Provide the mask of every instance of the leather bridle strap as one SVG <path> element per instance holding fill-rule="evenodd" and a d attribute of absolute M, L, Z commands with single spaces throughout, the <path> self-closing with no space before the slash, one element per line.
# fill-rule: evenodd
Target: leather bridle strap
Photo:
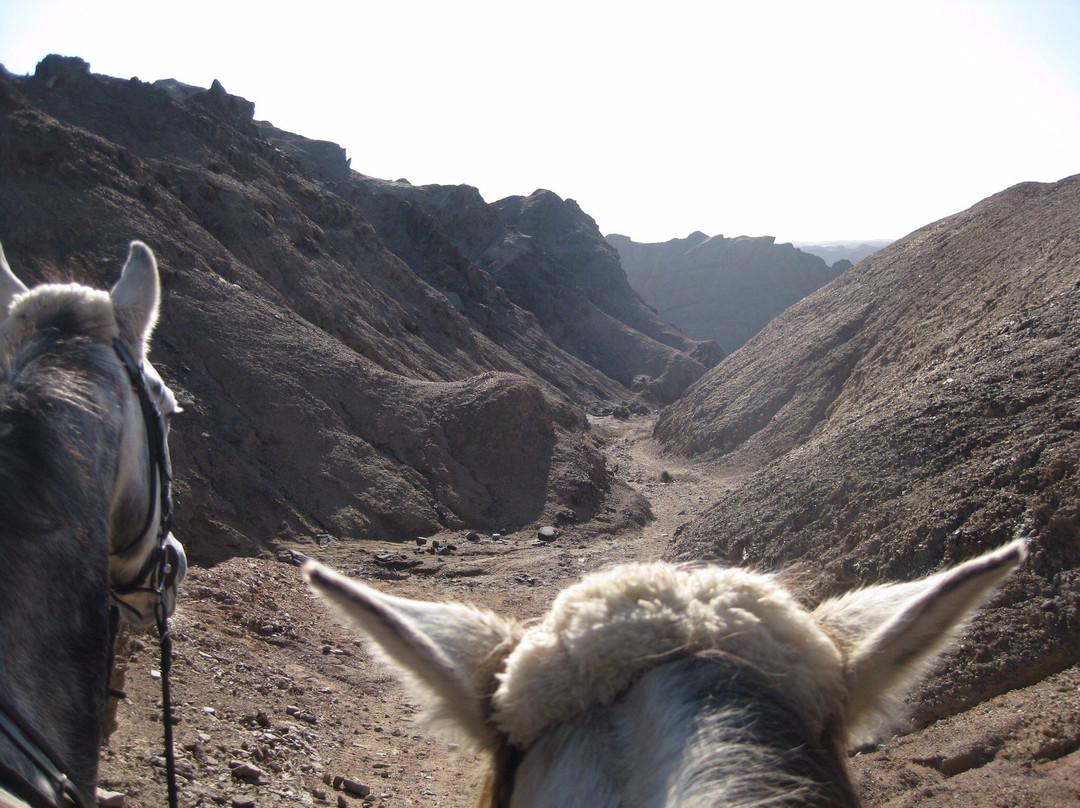
<path fill-rule="evenodd" d="M 165 427 L 159 408 L 150 395 L 144 372 L 119 339 L 115 339 L 112 346 L 125 367 L 140 402 L 147 435 L 151 484 L 150 490 L 160 493 L 160 512 L 156 547 L 132 582 L 122 587 L 113 587 L 113 599 L 120 600 L 118 595 L 146 588 L 149 581 L 157 597 L 153 608 L 159 633 L 165 757 L 169 808 L 177 808 L 178 800 L 173 732 L 173 718 L 169 676 L 172 658 L 172 643 L 168 628 L 163 593 L 178 569 L 175 549 L 167 545 L 173 517 L 173 505 L 171 493 L 172 472 Z M 117 552 L 124 552 L 145 538 L 153 528 L 154 508 L 152 504 L 143 529 L 132 543 Z"/>
<path fill-rule="evenodd" d="M 171 494 L 172 472 L 166 432 L 161 413 L 157 405 L 151 397 L 141 363 L 137 363 L 120 340 L 116 338 L 113 343 L 114 350 L 124 366 L 139 400 L 147 436 L 150 472 L 150 490 L 160 494 L 160 508 L 158 530 L 158 543 L 160 547 L 171 528 L 173 517 L 173 503 Z M 141 541 L 153 529 L 154 507 L 148 510 L 146 521 L 143 528 L 129 545 L 113 551 L 113 554 L 123 553 Z"/>

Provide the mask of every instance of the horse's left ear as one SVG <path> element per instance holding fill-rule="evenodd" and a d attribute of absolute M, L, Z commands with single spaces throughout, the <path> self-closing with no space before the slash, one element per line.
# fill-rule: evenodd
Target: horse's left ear
<path fill-rule="evenodd" d="M 135 240 L 131 245 L 128 257 L 119 280 L 110 292 L 112 302 L 121 337 L 128 345 L 132 346 L 140 357 L 145 354 L 147 343 L 157 321 L 160 292 L 160 284 L 156 260 L 148 245 Z"/>
<path fill-rule="evenodd" d="M 7 262 L 2 246 L 0 246 L 0 321 L 6 317 L 13 298 L 17 295 L 28 291 L 27 287 L 13 274 Z"/>

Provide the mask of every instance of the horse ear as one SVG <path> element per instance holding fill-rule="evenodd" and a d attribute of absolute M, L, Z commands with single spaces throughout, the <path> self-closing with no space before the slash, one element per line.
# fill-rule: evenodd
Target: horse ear
<path fill-rule="evenodd" d="M 16 277 L 10 268 L 3 251 L 2 245 L 0 245 L 0 321 L 7 317 L 11 302 L 16 295 L 26 292 L 28 288 Z"/>
<path fill-rule="evenodd" d="M 138 356 L 144 355 L 149 338 L 157 321 L 160 292 L 160 285 L 156 260 L 148 246 L 139 241 L 133 241 L 131 245 L 128 257 L 119 280 L 110 292 L 112 303 L 122 339 L 135 348 Z"/>
<path fill-rule="evenodd" d="M 1027 556 L 1026 541 L 1019 540 L 925 579 L 909 583 L 874 586 L 822 603 L 813 614 L 819 625 L 834 638 L 844 654 L 848 680 L 848 694 L 842 718 L 850 739 L 860 732 L 868 734 L 883 722 L 896 718 L 900 699 L 950 642 L 976 610 Z"/>
<path fill-rule="evenodd" d="M 366 634 L 376 648 L 401 670 L 425 705 L 427 720 L 464 733 L 467 741 L 482 747 L 493 746 L 497 739 L 496 732 L 489 722 L 491 697 L 497 684 L 496 674 L 521 634 L 518 626 L 490 612 L 455 603 L 429 603 L 386 595 L 313 561 L 307 561 L 303 573 L 312 589 L 353 625 Z"/>

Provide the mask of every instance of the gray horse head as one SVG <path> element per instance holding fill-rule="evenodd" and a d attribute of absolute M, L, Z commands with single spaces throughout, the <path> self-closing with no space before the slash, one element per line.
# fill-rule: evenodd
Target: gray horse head
<path fill-rule="evenodd" d="M 42 284 L 30 290 L 14 275 L 0 249 L 0 577 L 0 688 L 9 706 L 40 735 L 66 773 L 83 792 L 93 796 L 110 657 L 110 590 L 126 590 L 124 617 L 142 623 L 153 610 L 142 576 L 153 576 L 153 559 L 170 544 L 174 568 L 183 565 L 183 550 L 161 527 L 168 500 L 167 428 L 177 400 L 145 356 L 158 315 L 160 284 L 156 260 L 147 245 L 134 241 L 117 283 L 108 293 L 77 284 Z M 158 591 L 154 596 L 174 605 L 176 594 Z M 133 372 L 125 366 L 124 354 L 132 358 Z"/>
<path fill-rule="evenodd" d="M 370 638 L 376 650 L 401 669 L 427 707 L 429 717 L 472 744 L 492 751 L 492 772 L 480 808 L 620 808 L 704 808 L 765 805 L 852 806 L 858 804 L 842 758 L 845 746 L 895 713 L 899 698 L 947 645 L 969 616 L 1026 557 L 1025 544 L 1020 540 L 956 567 L 912 583 L 868 587 L 808 610 L 775 577 L 740 569 L 658 563 L 629 565 L 594 574 L 560 594 L 543 620 L 525 625 L 462 604 L 418 602 L 384 594 L 311 561 L 304 572 L 313 589 Z"/>

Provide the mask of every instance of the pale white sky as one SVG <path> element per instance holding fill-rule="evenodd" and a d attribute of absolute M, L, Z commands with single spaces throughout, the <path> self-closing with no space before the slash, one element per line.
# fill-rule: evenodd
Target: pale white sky
<path fill-rule="evenodd" d="M 255 102 L 257 118 L 311 138 L 331 140 L 345 147 L 355 170 L 380 178 L 476 186 L 487 201 L 546 188 L 580 203 L 605 233 L 619 232 L 640 241 L 662 241 L 700 230 L 712 235 L 773 235 L 782 241 L 896 238 L 1023 180 L 1053 181 L 1080 171 L 1080 2 L 1067 0 L 762 0 L 696 2 L 451 0 L 312 0 L 290 4 L 151 0 L 0 0 L 0 62 L 15 74 L 28 74 L 48 52 L 83 57 L 95 73 L 149 81 L 168 77 L 206 88 L 216 77 L 228 91 Z"/>

